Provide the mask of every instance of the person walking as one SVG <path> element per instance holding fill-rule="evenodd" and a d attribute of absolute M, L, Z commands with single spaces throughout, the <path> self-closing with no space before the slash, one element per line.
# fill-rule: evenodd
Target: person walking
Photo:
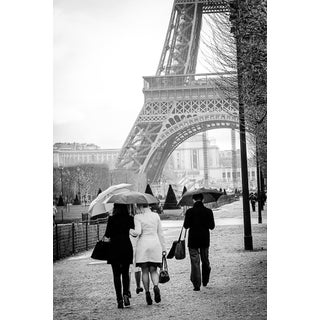
<path fill-rule="evenodd" d="M 206 287 L 209 281 L 211 268 L 209 258 L 210 235 L 209 230 L 213 230 L 215 226 L 214 218 L 212 210 L 207 208 L 203 204 L 203 194 L 196 194 L 192 196 L 194 204 L 193 207 L 188 209 L 186 212 L 185 218 L 183 226 L 185 229 L 189 229 L 188 238 L 188 246 L 191 264 L 191 270 L 190 279 L 194 287 L 193 291 L 199 291 L 201 286 L 201 278 L 202 280 L 202 285 Z M 202 267 L 200 272 L 200 258 Z"/>
<path fill-rule="evenodd" d="M 130 281 L 129 272 L 129 268 L 133 261 L 133 250 L 129 235 L 129 230 L 134 228 L 134 218 L 128 214 L 129 212 L 126 204 L 116 204 L 115 202 L 112 215 L 108 219 L 106 231 L 103 240 L 110 239 L 110 258 L 107 263 L 111 265 L 113 273 L 114 286 L 116 293 L 118 308 L 123 308 L 130 305 L 129 294 L 130 296 L 129 287 Z"/>
<path fill-rule="evenodd" d="M 150 282 L 150 277 L 153 284 L 154 299 L 157 304 L 161 301 L 161 297 L 160 290 L 158 286 L 159 282 L 159 276 L 157 268 L 162 266 L 162 256 L 166 254 L 166 249 L 164 236 L 159 215 L 151 210 L 148 205 L 137 205 L 136 215 L 134 217 L 135 229 L 130 230 L 131 236 L 138 236 L 135 255 L 136 267 L 141 267 L 142 271 L 142 280 L 145 291 L 147 304 L 152 305 L 153 301 L 149 290 Z"/>
<path fill-rule="evenodd" d="M 55 226 L 56 222 L 57 209 L 55 203 L 55 202 L 53 202 L 53 223 Z"/>
<path fill-rule="evenodd" d="M 255 213 L 256 204 L 257 196 L 253 193 L 252 192 L 249 196 L 249 197 L 251 204 L 253 213 L 254 211 Z"/>

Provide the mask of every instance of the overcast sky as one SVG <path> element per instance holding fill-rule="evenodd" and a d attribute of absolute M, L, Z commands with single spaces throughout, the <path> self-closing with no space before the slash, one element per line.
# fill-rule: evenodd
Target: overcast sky
<path fill-rule="evenodd" d="M 71 0 L 54 0 L 54 123 L 53 142 L 67 142 L 94 143 L 103 148 L 121 148 L 143 105 L 143 76 L 155 75 L 163 45 L 174 0 Z M 231 148 L 230 130 L 219 129 L 211 131 L 210 135 L 214 136 L 218 145 L 222 150 Z"/>

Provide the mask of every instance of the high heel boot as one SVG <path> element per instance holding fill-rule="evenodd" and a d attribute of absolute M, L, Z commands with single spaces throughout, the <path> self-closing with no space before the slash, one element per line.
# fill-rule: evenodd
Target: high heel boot
<path fill-rule="evenodd" d="M 154 298 L 156 303 L 159 303 L 161 300 L 160 290 L 158 286 L 156 284 L 153 289 L 154 291 Z"/>
<path fill-rule="evenodd" d="M 147 291 L 146 294 L 146 301 L 148 305 L 152 305 L 152 299 L 149 291 Z"/>

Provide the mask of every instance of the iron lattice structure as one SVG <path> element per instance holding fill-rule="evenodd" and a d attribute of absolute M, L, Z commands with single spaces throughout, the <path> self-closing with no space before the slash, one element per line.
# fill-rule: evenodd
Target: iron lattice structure
<path fill-rule="evenodd" d="M 159 64 L 157 69 L 156 76 L 144 77 L 144 105 L 133 126 L 120 152 L 116 167 L 130 169 L 138 173 L 146 173 L 149 182 L 153 182 L 158 180 L 165 164 L 170 155 L 177 146 L 193 135 L 215 128 L 239 128 L 238 109 L 238 102 L 225 96 L 219 84 L 223 78 L 227 80 L 237 75 L 231 73 L 217 74 L 195 74 L 200 36 L 202 15 L 208 13 L 229 11 L 228 1 L 182 0 L 175 0 L 173 6 L 167 33 Z"/>

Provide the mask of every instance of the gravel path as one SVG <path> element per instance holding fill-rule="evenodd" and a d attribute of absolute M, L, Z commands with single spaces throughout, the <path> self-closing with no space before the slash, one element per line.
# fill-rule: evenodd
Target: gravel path
<path fill-rule="evenodd" d="M 134 280 L 131 281 L 132 291 L 131 307 L 120 310 L 117 309 L 112 277 L 111 267 L 103 262 L 97 262 L 90 258 L 91 250 L 81 254 L 57 262 L 53 264 L 54 278 L 54 320 L 68 319 L 128 319 L 132 320 L 137 319 L 195 319 L 254 320 L 267 319 L 267 238 L 266 209 L 263 215 L 263 224 L 256 224 L 256 212 L 252 216 L 252 231 L 254 251 L 245 251 L 243 247 L 243 226 L 235 222 L 242 217 L 241 201 L 225 206 L 220 210 L 214 212 L 217 226 L 211 233 L 210 259 L 212 270 L 209 284 L 206 288 L 202 287 L 200 292 L 193 292 L 193 287 L 189 279 L 190 267 L 190 260 L 188 256 L 183 260 L 178 261 L 174 259 L 168 261 L 171 280 L 165 284 L 160 284 L 162 299 L 161 303 L 147 306 L 144 293 L 136 294 Z M 164 230 L 168 249 L 177 237 L 179 232 L 177 221 L 172 221 L 172 225 L 166 221 Z M 228 225 L 220 219 L 234 219 L 234 225 Z"/>

